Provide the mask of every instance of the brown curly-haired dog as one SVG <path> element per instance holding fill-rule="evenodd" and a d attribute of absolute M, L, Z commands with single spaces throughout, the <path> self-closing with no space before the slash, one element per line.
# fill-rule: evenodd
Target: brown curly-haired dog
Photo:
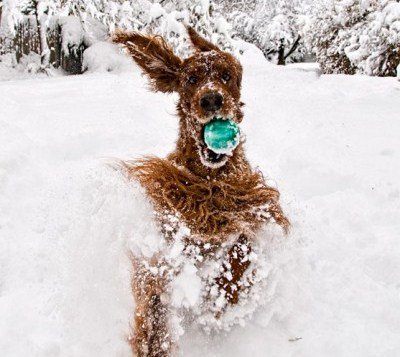
<path fill-rule="evenodd" d="M 173 233 L 163 225 L 171 214 L 178 217 L 190 230 L 190 236 L 185 239 L 186 244 L 195 244 L 203 255 L 210 254 L 230 237 L 235 236 L 236 240 L 229 249 L 220 270 L 221 274 L 214 282 L 223 293 L 228 304 L 236 304 L 240 297 L 241 280 L 250 263 L 243 257 L 251 251 L 251 243 L 261 225 L 273 220 L 287 232 L 289 224 L 278 203 L 279 195 L 277 190 L 266 185 L 261 172 L 253 171 L 245 157 L 242 142 L 229 154 L 218 154 L 207 148 L 203 140 L 204 125 L 215 117 L 229 118 L 237 123 L 241 123 L 243 116 L 240 95 L 242 68 L 238 60 L 206 40 L 189 27 L 188 33 L 194 48 L 194 55 L 184 60 L 177 57 L 161 37 L 144 35 L 133 32 L 117 32 L 113 37 L 114 42 L 123 44 L 136 62 L 148 76 L 154 90 L 168 93 L 177 92 L 180 97 L 177 107 L 179 118 L 179 135 L 175 150 L 165 159 L 151 157 L 132 162 L 125 162 L 124 166 L 130 176 L 139 182 L 144 187 L 154 206 L 166 243 L 174 239 Z M 168 285 L 168 272 L 154 274 L 152 267 L 161 267 L 164 257 L 157 256 L 146 262 L 137 257 L 133 257 L 134 272 L 133 281 L 133 290 L 136 303 L 134 334 L 131 340 L 132 349 L 137 356 L 170 356 L 174 348 L 169 330 Z"/>

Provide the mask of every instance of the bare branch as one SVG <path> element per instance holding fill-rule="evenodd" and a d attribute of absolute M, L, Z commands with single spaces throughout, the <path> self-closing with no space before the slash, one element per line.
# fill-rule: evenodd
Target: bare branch
<path fill-rule="evenodd" d="M 295 42 L 293 44 L 291 48 L 287 54 L 286 54 L 284 58 L 285 60 L 295 51 L 298 46 L 301 39 L 301 36 L 299 35 Z"/>

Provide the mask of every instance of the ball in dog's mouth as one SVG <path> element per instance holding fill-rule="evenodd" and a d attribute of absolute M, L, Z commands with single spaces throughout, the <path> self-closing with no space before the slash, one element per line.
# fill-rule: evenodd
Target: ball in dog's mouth
<path fill-rule="evenodd" d="M 204 125 L 202 135 L 203 143 L 201 153 L 202 158 L 209 166 L 216 167 L 224 166 L 228 158 L 240 142 L 240 131 L 238 126 L 232 119 L 214 118 L 211 121 Z"/>
<path fill-rule="evenodd" d="M 220 118 L 214 118 L 204 126 L 203 131 L 203 139 L 208 149 L 212 151 L 217 154 L 229 154 L 236 148 L 239 143 L 240 139 L 240 131 L 238 126 L 233 120 Z"/>

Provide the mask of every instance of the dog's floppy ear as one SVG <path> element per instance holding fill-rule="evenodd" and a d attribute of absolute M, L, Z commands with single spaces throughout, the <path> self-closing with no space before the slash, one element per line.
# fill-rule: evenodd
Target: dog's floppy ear
<path fill-rule="evenodd" d="M 166 43 L 162 37 L 158 36 L 147 36 L 134 32 L 118 31 L 113 34 L 112 38 L 113 42 L 123 44 L 127 49 L 137 63 L 149 77 L 154 90 L 169 93 L 176 91 L 179 86 L 179 72 L 182 62 L 180 58 L 174 54 L 172 50 Z"/>
<path fill-rule="evenodd" d="M 196 49 L 202 52 L 205 52 L 214 50 L 219 51 L 219 48 L 198 34 L 192 27 L 188 26 L 187 27 L 187 31 L 190 39 L 192 43 L 195 48 Z"/>

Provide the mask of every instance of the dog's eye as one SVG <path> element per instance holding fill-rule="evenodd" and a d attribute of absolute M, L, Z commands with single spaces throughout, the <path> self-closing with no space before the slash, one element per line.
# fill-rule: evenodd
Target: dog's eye
<path fill-rule="evenodd" d="M 224 82 L 228 82 L 231 78 L 231 76 L 228 72 L 224 72 L 221 77 Z"/>
<path fill-rule="evenodd" d="M 196 76 L 190 76 L 188 80 L 189 83 L 192 84 L 196 84 L 198 80 Z"/>

